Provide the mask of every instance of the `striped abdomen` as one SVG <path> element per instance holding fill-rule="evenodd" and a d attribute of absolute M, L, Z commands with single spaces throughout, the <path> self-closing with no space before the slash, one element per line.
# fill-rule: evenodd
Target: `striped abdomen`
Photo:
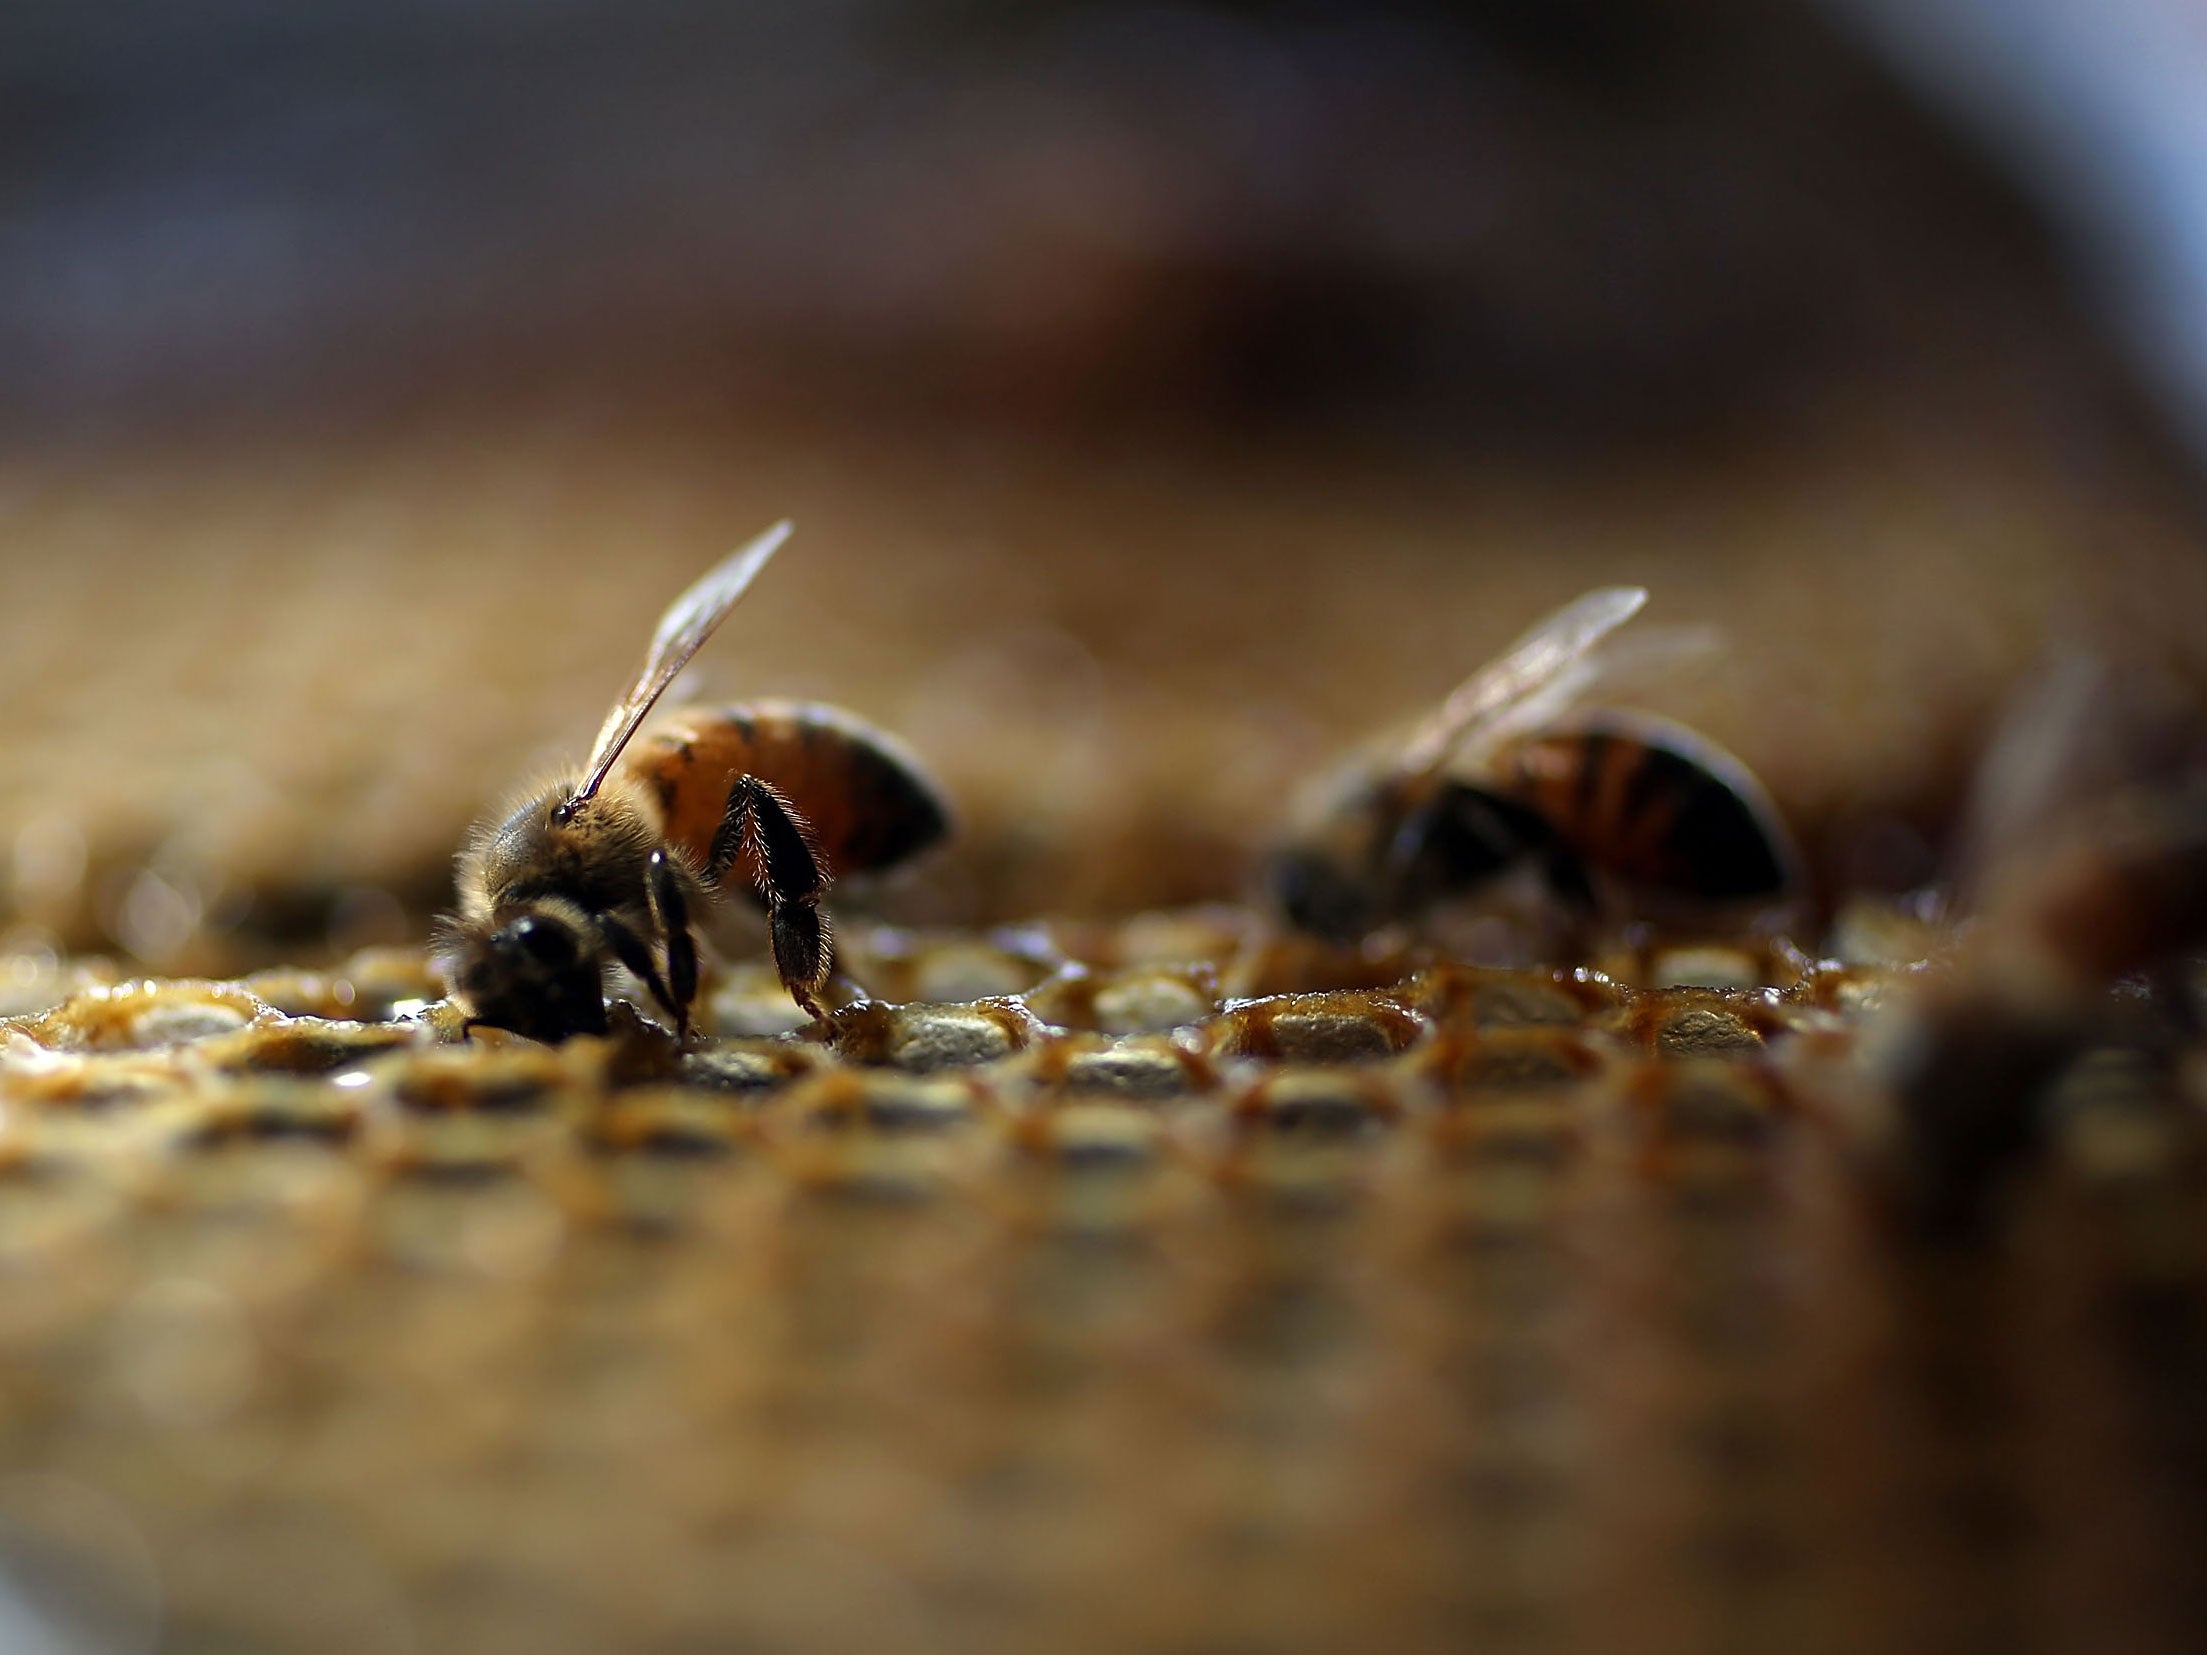
<path fill-rule="evenodd" d="M 1763 789 L 1740 762 L 1684 727 L 1648 717 L 1615 714 L 1516 742 L 1493 757 L 1494 787 L 1532 807 L 1586 864 L 1623 884 L 1720 902 L 1775 898 L 1798 884 L 1798 858 Z"/>
<path fill-rule="evenodd" d="M 705 865 L 735 778 L 748 774 L 770 784 L 796 807 L 813 829 L 816 850 L 834 877 L 887 868 L 925 849 L 946 834 L 950 818 L 941 799 L 902 744 L 849 712 L 821 704 L 763 701 L 728 706 L 678 708 L 662 716 L 633 743 L 622 763 L 626 774 L 652 791 L 663 811 L 665 838 L 697 866 Z"/>

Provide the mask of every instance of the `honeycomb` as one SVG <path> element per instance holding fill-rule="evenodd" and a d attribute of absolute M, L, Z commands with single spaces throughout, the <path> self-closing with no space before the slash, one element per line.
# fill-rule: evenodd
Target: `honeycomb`
<path fill-rule="evenodd" d="M 1839 396 L 1718 463 L 1566 475 L 1510 461 L 1268 463 L 687 412 L 450 413 L 351 438 L 305 431 L 0 461 L 13 602 L 0 611 L 0 1652 L 1029 1651 L 2176 1649 L 2194 1642 L 2207 1466 L 2201 1021 L 2166 985 L 2123 984 L 2056 1078 L 2047 1142 L 1996 1171 L 1975 1230 L 1926 1226 L 1942 1190 L 1889 1085 L 1896 1037 L 1957 939 L 1899 906 L 1860 902 L 1805 948 L 1666 935 L 1613 944 L 1557 970 L 1495 970 L 1388 943 L 1344 955 L 1290 942 L 1235 902 L 1292 786 L 1383 722 L 1415 711 L 1554 603 L 1609 580 L 1647 583 L 1653 619 L 1722 626 L 1728 652 L 1658 704 L 1734 750 L 1766 780 L 1831 893 L 1939 876 L 1939 826 L 1978 758 L 1985 721 L 2061 626 L 2200 683 L 2200 535 L 2112 438 L 2079 473 L 2061 399 L 1911 391 L 1854 405 Z M 800 536 L 713 646 L 701 693 L 823 698 L 872 717 L 920 752 L 957 807 L 959 833 L 901 888 L 835 893 L 849 971 L 873 999 L 804 1030 L 754 945 L 725 948 L 698 1044 L 680 1053 L 641 1018 L 556 1050 L 460 1028 L 420 947 L 468 821 L 497 793 L 588 737 L 664 604 L 717 548 L 786 512 Z"/>
<path fill-rule="evenodd" d="M 2207 1450 L 2207 1048 L 2119 1042 L 2084 1053 L 2060 1080 L 2051 1151 L 2012 1184 L 1990 1240 L 1934 1244 L 1896 1215 L 1875 1033 L 1948 939 L 1897 910 L 1854 917 L 1852 963 L 1774 945 L 1644 944 L 1573 970 L 1483 969 L 1400 949 L 1331 955 L 1217 907 L 978 933 L 853 928 L 845 965 L 876 996 L 805 1027 L 760 960 L 722 967 L 690 1050 L 630 1012 L 610 1036 L 551 1047 L 461 1025 L 426 957 L 403 948 L 229 981 L 128 979 L 94 964 L 27 968 L 0 1034 L 0 1643 L 72 1650 L 458 1650 L 2178 1649 L 2196 1632 Z"/>
<path fill-rule="evenodd" d="M 2189 1651 L 2207 1611 L 2207 977 L 2072 969 L 2044 1029 L 2015 1018 L 2049 927 L 1958 929 L 1888 897 L 1956 879 L 1956 824 L 2010 692 L 2064 652 L 2115 660 L 2207 706 L 2207 550 L 2196 479 L 2068 298 L 2037 225 L 1789 7 L 1619 5 L 1353 8 L 785 7 L 785 19 L 587 2 L 424 33 L 427 8 L 350 6 L 270 35 L 258 7 L 169 8 L 155 34 L 53 6 L 0 71 L 22 174 L 0 240 L 0 559 L 0 1655 L 1525 1652 Z M 467 825 L 505 788 L 578 754 L 669 599 L 737 540 L 786 515 L 800 532 L 680 694 L 833 701 L 907 741 L 954 801 L 958 833 L 904 884 L 834 895 L 858 1002 L 805 1027 L 752 946 L 725 948 L 687 1050 L 638 1014 L 556 1049 L 463 1026 L 421 947 Z M 1408 944 L 1327 953 L 1240 907 L 1290 791 L 1578 592 L 1645 584 L 1650 622 L 1717 629 L 1712 671 L 1649 692 L 1763 780 L 1811 865 L 1818 922 L 1799 942 L 1634 936 L 1548 969 L 1487 968 Z M 2207 880 L 2166 905 L 2207 936 Z M 2036 1142 L 1972 1137 L 2022 1115 Z"/>

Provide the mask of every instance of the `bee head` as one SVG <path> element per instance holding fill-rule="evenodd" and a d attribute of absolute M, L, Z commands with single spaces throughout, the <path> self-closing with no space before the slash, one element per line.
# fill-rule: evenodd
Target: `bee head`
<path fill-rule="evenodd" d="M 1552 841 L 1552 833 L 1531 810 L 1474 785 L 1451 782 L 1413 792 L 1384 784 L 1355 795 L 1322 824 L 1320 831 L 1276 854 L 1270 869 L 1271 892 L 1289 919 L 1299 928 L 1336 943 L 1354 942 L 1389 922 L 1416 920 L 1439 903 L 1472 896 Z"/>
<path fill-rule="evenodd" d="M 1274 902 L 1297 929 L 1336 944 L 1352 944 L 1397 918 L 1389 853 L 1403 809 L 1387 774 L 1358 758 L 1323 778 L 1297 802 L 1292 816 L 1297 825 L 1267 867 L 1267 885 Z"/>
<path fill-rule="evenodd" d="M 1477 786 L 1450 782 L 1414 810 L 1403 813 L 1388 855 L 1398 871 L 1408 901 L 1430 901 L 1469 893 L 1517 865 L 1529 847 L 1545 841 L 1547 830 L 1533 813 Z"/>
<path fill-rule="evenodd" d="M 1383 893 L 1355 862 L 1338 857 L 1325 848 L 1298 844 L 1276 853 L 1267 871 L 1270 893 L 1293 926 L 1334 943 L 1355 943 L 1385 921 Z"/>
<path fill-rule="evenodd" d="M 462 935 L 454 976 L 457 988 L 472 1008 L 473 1021 L 555 1043 L 575 1035 L 607 1033 L 600 955 L 579 923 L 560 913 L 535 906 L 497 926 Z"/>

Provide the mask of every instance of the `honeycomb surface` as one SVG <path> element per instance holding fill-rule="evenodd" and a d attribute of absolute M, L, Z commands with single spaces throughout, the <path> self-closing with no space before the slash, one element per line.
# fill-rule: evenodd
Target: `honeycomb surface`
<path fill-rule="evenodd" d="M 1724 742 L 1766 780 L 1830 891 L 1939 876 L 1944 822 L 2011 683 L 2063 639 L 2199 682 L 2207 575 L 2197 525 L 2129 449 L 2052 397 L 1937 384 L 1806 412 L 1695 463 L 1593 473 L 1491 460 L 1186 453 L 668 410 L 443 411 L 379 432 L 10 452 L 0 469 L 12 602 L 0 608 L 0 1616 L 2 1651 L 1010 1651 L 2182 1649 L 2198 1623 L 2207 1459 L 2201 1056 L 2170 1031 L 2084 1055 L 2062 1081 L 2054 1139 L 1974 1246 L 1931 1245 L 1901 1218 L 1886 1019 L 1949 939 L 1879 913 L 1817 954 L 1667 940 L 1536 973 L 1297 948 L 1231 906 L 1293 787 L 1357 738 L 1424 705 L 1549 606 L 1606 580 L 1647 583 L 1656 619 L 1723 628 L 1725 653 L 1653 702 Z M 800 535 L 703 659 L 698 694 L 815 697 L 849 706 L 910 742 L 955 801 L 958 835 L 902 886 L 834 903 L 935 930 L 846 928 L 852 974 L 876 999 L 811 1035 L 746 948 L 714 981 L 708 1040 L 679 1057 L 642 1025 L 554 1051 L 459 1029 L 419 951 L 466 823 L 503 790 L 586 739 L 666 601 L 717 550 L 785 513 Z"/>
<path fill-rule="evenodd" d="M 846 964 L 876 998 L 803 1029 L 761 963 L 728 966 L 711 985 L 708 1034 L 684 1052 L 640 1018 L 556 1049 L 460 1028 L 423 956 L 399 949 L 228 982 L 126 979 L 95 964 L 19 972 L 0 1055 L 0 1606 L 8 1648 L 238 1650 L 2176 1649 L 2197 1634 L 2207 1449 L 2207 1195 L 2199 1052 L 2094 1051 L 2062 1083 L 2054 1152 L 2015 1186 L 1996 1234 L 1963 1250 L 1922 1242 L 1892 1215 L 1875 1033 L 1942 939 L 1896 914 L 1854 929 L 1855 963 L 1711 944 L 1623 949 L 1577 971 L 1478 969 L 1422 955 L 1316 953 L 1227 908 L 982 933 L 853 930 Z"/>

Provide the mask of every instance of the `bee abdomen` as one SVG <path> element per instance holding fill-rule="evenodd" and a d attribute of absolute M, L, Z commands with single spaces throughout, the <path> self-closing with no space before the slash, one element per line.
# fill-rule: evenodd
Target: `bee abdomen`
<path fill-rule="evenodd" d="M 730 706 L 678 708 L 632 746 L 624 767 L 655 792 L 663 810 L 666 837 L 701 867 L 706 862 L 735 778 L 748 774 L 772 785 L 808 820 L 828 871 L 837 876 L 889 868 L 935 843 L 949 830 L 948 810 L 912 755 L 896 740 L 847 711 L 819 704 L 765 701 Z"/>
<path fill-rule="evenodd" d="M 1509 755 L 1506 768 L 1520 792 L 1589 865 L 1624 883 L 1717 902 L 1769 899 L 1786 894 L 1795 883 L 1795 859 L 1784 830 L 1758 784 L 1739 762 L 1687 730 L 1647 718 L 1599 724 L 1529 739 Z"/>

